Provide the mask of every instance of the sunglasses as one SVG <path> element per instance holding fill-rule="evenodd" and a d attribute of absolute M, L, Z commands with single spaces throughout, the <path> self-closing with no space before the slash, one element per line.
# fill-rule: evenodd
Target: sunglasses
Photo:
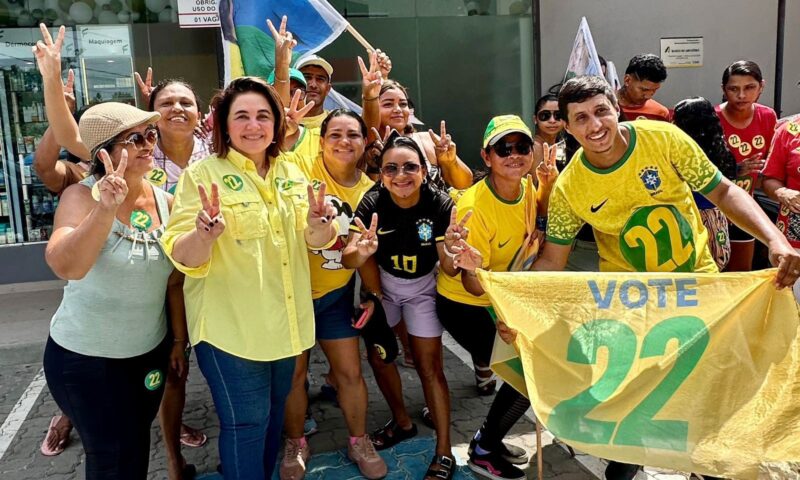
<path fill-rule="evenodd" d="M 520 155 L 526 155 L 530 154 L 533 145 L 529 142 L 508 143 L 498 142 L 491 147 L 498 156 L 504 158 L 510 156 L 514 151 Z"/>
<path fill-rule="evenodd" d="M 536 115 L 538 120 L 542 122 L 548 121 L 551 117 L 555 119 L 553 120 L 560 121 L 561 117 L 560 111 L 556 110 L 541 110 Z"/>
<path fill-rule="evenodd" d="M 403 174 L 412 175 L 417 174 L 421 169 L 421 165 L 418 163 L 406 163 L 400 166 L 394 164 L 390 164 L 383 166 L 380 170 L 382 174 L 391 177 L 398 175 L 401 170 Z"/>
<path fill-rule="evenodd" d="M 145 148 L 146 144 L 155 144 L 158 139 L 158 130 L 153 127 L 149 127 L 142 133 L 137 132 L 131 134 L 124 140 L 113 142 L 112 145 L 119 144 L 132 144 L 137 149 L 141 149 Z"/>

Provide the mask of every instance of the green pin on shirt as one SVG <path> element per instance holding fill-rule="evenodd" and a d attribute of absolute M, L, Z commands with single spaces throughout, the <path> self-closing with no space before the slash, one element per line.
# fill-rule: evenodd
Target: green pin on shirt
<path fill-rule="evenodd" d="M 152 218 L 148 212 L 144 210 L 134 210 L 131 214 L 130 219 L 130 223 L 132 227 L 139 231 L 145 232 L 148 231 L 152 224 Z"/>

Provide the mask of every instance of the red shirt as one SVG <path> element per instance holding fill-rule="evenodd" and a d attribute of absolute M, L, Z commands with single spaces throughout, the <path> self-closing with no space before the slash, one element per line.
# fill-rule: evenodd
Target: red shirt
<path fill-rule="evenodd" d="M 729 149 L 735 157 L 737 165 L 747 159 L 759 154 L 766 159 L 768 148 L 772 141 L 777 121 L 777 117 L 775 111 L 769 107 L 759 104 L 754 104 L 754 115 L 749 125 L 744 128 L 737 128 L 730 124 L 721 112 L 721 105 L 716 105 L 715 110 L 722 126 L 725 139 Z M 751 174 L 737 178 L 735 183 L 752 195 L 755 183 L 758 177 L 758 172 L 752 172 Z"/>
<path fill-rule="evenodd" d="M 626 120 L 631 121 L 641 119 L 657 120 L 670 122 L 670 113 L 668 108 L 653 99 L 648 99 L 642 106 L 638 107 L 622 106 L 621 104 L 620 107 Z"/>
<path fill-rule="evenodd" d="M 796 118 L 791 121 L 782 124 L 775 133 L 770 149 L 770 153 L 763 171 L 764 176 L 780 180 L 788 189 L 800 190 L 800 118 Z M 785 234 L 791 245 L 795 248 L 800 248 L 800 215 L 791 212 L 788 208 L 781 206 L 777 223 L 778 228 Z"/>

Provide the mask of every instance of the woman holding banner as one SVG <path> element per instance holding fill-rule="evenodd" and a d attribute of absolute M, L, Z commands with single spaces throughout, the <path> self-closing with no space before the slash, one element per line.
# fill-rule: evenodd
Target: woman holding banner
<path fill-rule="evenodd" d="M 478 281 L 474 269 L 479 268 L 495 271 L 523 270 L 531 265 L 545 226 L 549 195 L 558 174 L 555 164 L 556 149 L 544 144 L 544 160 L 536 169 L 539 185 L 538 190 L 526 174 L 531 169 L 533 140 L 531 132 L 519 117 L 512 115 L 494 117 L 486 128 L 481 155 L 488 169 L 487 176 L 465 192 L 457 203 L 459 220 L 472 212 L 466 224 L 468 235 L 452 250 L 444 252 L 454 257 L 454 265 L 460 269 L 460 277 L 440 274 L 438 278 L 437 312 L 444 327 L 473 357 L 474 363 L 488 369 L 492 357 L 493 341 L 502 324 L 495 326 L 491 304 Z M 469 467 L 477 473 L 492 479 L 524 479 L 524 472 L 513 465 L 527 462 L 525 452 L 518 448 L 504 444 L 502 439 L 530 406 L 529 400 L 506 382 L 498 391 L 483 425 L 469 445 Z"/>

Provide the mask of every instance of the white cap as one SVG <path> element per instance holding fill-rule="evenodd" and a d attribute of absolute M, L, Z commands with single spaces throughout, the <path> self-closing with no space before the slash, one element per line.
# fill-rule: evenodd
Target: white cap
<path fill-rule="evenodd" d="M 302 58 L 295 66 L 296 69 L 300 70 L 304 67 L 309 66 L 317 66 L 323 69 L 328 75 L 330 80 L 333 73 L 333 68 L 329 62 L 322 58 L 316 55 L 309 55 L 309 56 Z"/>

